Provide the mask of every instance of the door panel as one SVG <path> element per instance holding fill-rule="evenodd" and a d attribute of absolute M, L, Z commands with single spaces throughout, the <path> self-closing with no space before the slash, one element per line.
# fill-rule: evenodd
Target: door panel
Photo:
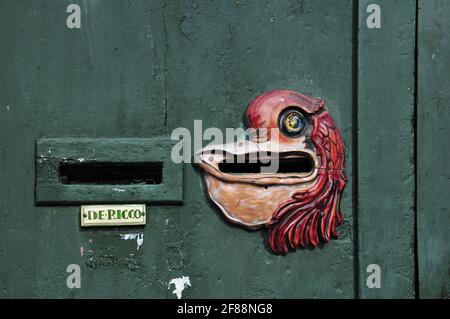
<path fill-rule="evenodd" d="M 167 53 L 167 82 L 168 128 L 186 127 L 192 131 L 194 119 L 203 119 L 203 130 L 209 127 L 228 128 L 240 127 L 246 105 L 252 98 L 264 91 L 283 88 L 296 90 L 306 94 L 325 98 L 328 109 L 337 122 L 345 141 L 346 153 L 346 173 L 349 178 L 341 205 L 345 221 L 340 228 L 341 238 L 325 245 L 321 248 L 301 250 L 282 256 L 273 255 L 265 243 L 265 232 L 250 232 L 226 223 L 216 209 L 208 203 L 201 176 L 190 164 L 185 167 L 185 202 L 169 220 L 178 230 L 171 242 L 183 252 L 183 268 L 176 272 L 178 278 L 182 274 L 191 276 L 192 288 L 186 289 L 186 297 L 276 297 L 280 298 L 309 297 L 353 297 L 352 208 L 351 140 L 352 102 L 352 1 L 228 1 L 220 2 L 200 1 L 197 6 L 187 2 L 166 3 Z"/>
<path fill-rule="evenodd" d="M 448 298 L 450 287 L 450 248 L 448 244 L 450 240 L 448 228 L 449 209 L 447 203 L 450 184 L 450 169 L 448 163 L 450 150 L 448 139 L 450 132 L 449 126 L 450 96 L 448 88 L 450 84 L 448 73 L 450 66 L 449 46 L 448 38 L 450 7 L 449 1 L 419 1 L 418 84 L 418 93 L 417 172 L 418 184 L 417 214 L 418 266 L 420 286 L 420 296 L 424 298 Z"/>
<path fill-rule="evenodd" d="M 374 1 L 359 1 L 358 72 L 358 110 L 357 123 L 358 155 L 357 159 L 358 175 L 358 242 L 360 278 L 359 290 L 361 298 L 411 298 L 415 295 L 414 242 L 414 138 L 415 17 L 416 13 L 415 0 L 407 1 L 387 1 L 377 1 L 381 9 L 381 29 L 368 29 L 366 22 L 368 15 L 366 8 Z M 374 264 L 379 265 L 381 272 L 381 289 L 369 288 L 365 282 L 372 271 L 367 272 L 368 267 Z"/>
<path fill-rule="evenodd" d="M 353 297 L 352 212 L 351 204 L 352 6 L 351 1 L 286 1 L 281 4 L 274 1 L 183 2 L 143 1 L 87 1 L 81 3 L 82 29 L 72 30 L 65 28 L 65 6 L 71 2 L 3 1 L 0 5 L 4 49 L 1 54 L 2 104 L 1 133 L 1 174 L 2 246 L 2 294 L 11 297 L 129 297 L 137 298 L 175 297 L 168 288 L 168 282 L 175 277 L 189 276 L 192 286 L 184 291 L 183 297 Z M 192 128 L 194 119 L 202 119 L 205 127 L 239 127 L 246 103 L 260 92 L 277 88 L 294 89 L 310 95 L 326 98 L 328 108 L 340 127 L 345 140 L 347 155 L 346 170 L 350 178 L 342 203 L 346 223 L 340 227 L 341 238 L 315 250 L 301 250 L 283 257 L 272 254 L 265 244 L 265 232 L 250 232 L 227 224 L 207 201 L 200 176 L 191 165 L 185 165 L 183 206 L 150 205 L 148 222 L 145 228 L 79 229 L 79 206 L 35 206 L 34 189 L 34 141 L 41 137 L 86 137 L 90 138 L 143 137 L 148 138 L 168 134 L 176 127 Z M 69 290 L 66 286 L 68 264 L 80 264 L 82 272 L 82 289 Z M 143 233 L 144 242 L 141 247 L 121 234 Z"/>
<path fill-rule="evenodd" d="M 146 253 L 142 247 L 136 251 L 136 242 L 121 240 L 120 234 L 139 232 L 134 229 L 94 230 L 79 229 L 79 206 L 58 206 L 36 207 L 34 193 L 35 175 L 34 160 L 36 139 L 40 137 L 151 137 L 164 134 L 164 36 L 162 18 L 159 8 L 163 5 L 155 1 L 86 1 L 81 3 L 82 27 L 79 31 L 66 28 L 66 7 L 71 1 L 2 1 L 0 5 L 2 50 L 1 55 L 1 104 L 0 127 L 1 170 L 0 202 L 2 231 L 1 272 L 2 293 L 9 297 L 150 297 L 167 296 L 167 285 L 159 282 L 164 280 L 166 260 L 157 257 L 161 252 L 156 240 L 163 240 L 162 229 L 154 226 L 171 209 L 149 208 L 152 216 L 148 226 L 140 231 L 150 232 L 155 240 L 146 242 Z M 67 277 L 66 268 L 69 264 L 80 264 L 82 273 L 82 289 L 68 290 L 65 281 Z"/>

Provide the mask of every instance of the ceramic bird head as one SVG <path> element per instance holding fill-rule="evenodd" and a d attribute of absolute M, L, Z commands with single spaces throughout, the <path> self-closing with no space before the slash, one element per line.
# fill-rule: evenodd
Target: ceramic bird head
<path fill-rule="evenodd" d="M 324 105 L 324 100 L 309 97 L 293 91 L 285 90 L 277 90 L 261 94 L 249 103 L 244 116 L 247 129 L 251 133 L 245 141 L 205 147 L 198 153 L 200 160 L 198 165 L 204 177 L 207 194 L 229 221 L 250 229 L 267 227 L 269 245 L 275 253 L 284 254 L 291 248 L 314 246 L 338 237 L 336 229 L 343 221 L 340 209 L 340 198 L 346 182 L 344 171 L 344 153 L 343 142 L 339 131 Z"/>

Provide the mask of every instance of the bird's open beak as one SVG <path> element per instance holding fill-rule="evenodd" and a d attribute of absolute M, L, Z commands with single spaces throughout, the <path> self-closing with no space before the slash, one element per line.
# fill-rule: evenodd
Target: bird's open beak
<path fill-rule="evenodd" d="M 208 193 L 210 197 L 230 220 L 248 227 L 253 228 L 263 225 L 269 220 L 278 204 L 290 197 L 293 192 L 309 187 L 316 179 L 319 167 L 319 161 L 314 151 L 307 148 L 304 138 L 294 145 L 288 144 L 281 144 L 268 141 L 262 143 L 249 140 L 219 145 L 210 145 L 200 150 L 196 155 L 197 165 L 203 173 Z"/>

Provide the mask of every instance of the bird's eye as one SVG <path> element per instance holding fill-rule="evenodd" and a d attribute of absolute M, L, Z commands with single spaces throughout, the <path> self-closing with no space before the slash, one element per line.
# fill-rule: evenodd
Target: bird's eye
<path fill-rule="evenodd" d="M 297 109 L 288 108 L 281 113 L 279 119 L 279 126 L 282 132 L 287 135 L 291 137 L 295 137 L 301 135 L 307 125 L 306 120 L 303 114 Z"/>

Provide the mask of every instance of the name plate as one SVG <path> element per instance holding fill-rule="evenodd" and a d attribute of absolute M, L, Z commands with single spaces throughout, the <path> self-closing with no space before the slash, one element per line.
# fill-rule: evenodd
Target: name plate
<path fill-rule="evenodd" d="M 81 227 L 102 226 L 119 226 L 142 225 L 146 225 L 146 205 L 142 204 L 129 204 L 125 205 L 85 205 L 81 206 Z"/>

